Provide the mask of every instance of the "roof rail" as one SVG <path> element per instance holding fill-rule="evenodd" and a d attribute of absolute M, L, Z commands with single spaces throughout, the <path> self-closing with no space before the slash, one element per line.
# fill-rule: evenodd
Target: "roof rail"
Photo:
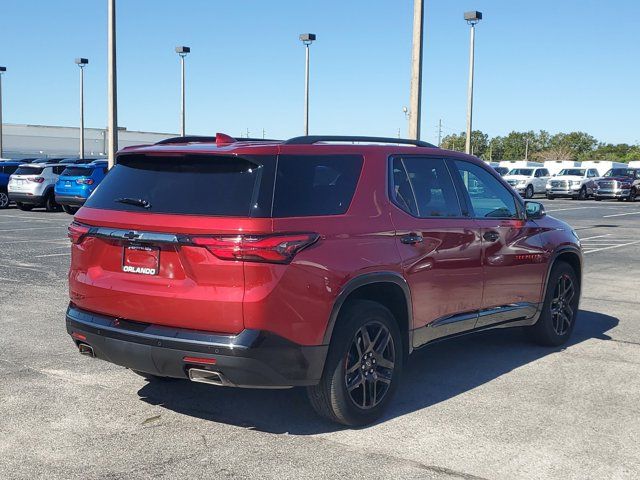
<path fill-rule="evenodd" d="M 294 137 L 284 142 L 284 144 L 291 145 L 308 145 L 326 141 L 327 142 L 362 142 L 381 143 L 415 145 L 413 146 L 423 147 L 438 148 L 434 145 L 424 141 L 409 139 L 386 137 L 358 136 L 321 135 L 310 135 L 306 136 Z"/>
<path fill-rule="evenodd" d="M 216 143 L 218 136 L 180 136 L 178 137 L 173 137 L 165 139 L 155 143 L 157 145 L 173 144 L 186 143 Z M 262 138 L 244 138 L 236 139 L 232 139 L 236 142 L 254 141 L 258 142 L 262 141 L 267 142 L 280 142 L 281 140 L 270 139 Z"/>

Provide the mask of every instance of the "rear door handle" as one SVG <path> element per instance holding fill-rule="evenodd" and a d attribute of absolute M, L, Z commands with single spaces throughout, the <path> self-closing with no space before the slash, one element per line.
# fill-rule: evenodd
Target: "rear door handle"
<path fill-rule="evenodd" d="M 499 233 L 495 231 L 488 231 L 483 234 L 483 239 L 489 242 L 493 242 L 497 241 L 500 237 Z"/>
<path fill-rule="evenodd" d="M 415 233 L 411 233 L 406 235 L 405 235 L 400 238 L 401 243 L 406 244 L 410 244 L 410 245 L 414 244 L 421 243 L 423 242 L 423 238 L 422 235 Z"/>

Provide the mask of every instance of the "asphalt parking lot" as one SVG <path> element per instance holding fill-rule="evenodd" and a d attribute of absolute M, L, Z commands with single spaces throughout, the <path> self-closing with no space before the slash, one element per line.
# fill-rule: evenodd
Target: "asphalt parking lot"
<path fill-rule="evenodd" d="M 472 478 L 501 479 L 558 478 L 640 478 L 640 299 L 637 280 L 640 270 L 640 203 L 557 200 L 544 202 L 548 213 L 570 222 L 581 236 L 585 253 L 585 273 L 581 310 L 573 339 L 565 349 L 547 349 L 530 345 L 518 330 L 489 332 L 431 346 L 413 354 L 403 383 L 388 414 L 378 424 L 358 430 L 344 429 L 319 419 L 308 404 L 303 389 L 276 391 L 225 389 L 179 381 L 151 383 L 122 368 L 78 355 L 64 328 L 64 314 L 67 303 L 66 275 L 70 256 L 66 230 L 71 217 L 63 213 L 23 212 L 13 208 L 0 212 L 0 443 L 0 478 L 324 478 Z"/>

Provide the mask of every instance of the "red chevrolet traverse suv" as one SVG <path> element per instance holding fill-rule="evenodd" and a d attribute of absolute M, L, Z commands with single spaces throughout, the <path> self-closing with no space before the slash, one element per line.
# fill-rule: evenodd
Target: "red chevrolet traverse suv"
<path fill-rule="evenodd" d="M 546 215 L 541 203 L 525 202 L 488 165 L 474 157 L 440 149 L 421 141 L 367 137 L 306 136 L 283 141 L 239 141 L 220 133 L 215 137 L 183 137 L 119 151 L 115 166 L 75 216 L 69 230 L 72 247 L 66 327 L 81 353 L 122 365 L 149 378 L 173 377 L 222 386 L 280 388 L 306 385 L 312 406 L 323 416 L 346 425 L 363 425 L 379 418 L 396 389 L 409 353 L 434 341 L 491 328 L 526 327 L 532 338 L 544 345 L 557 346 L 567 341 L 575 325 L 581 286 L 582 256 L 578 237 L 568 225 Z"/>

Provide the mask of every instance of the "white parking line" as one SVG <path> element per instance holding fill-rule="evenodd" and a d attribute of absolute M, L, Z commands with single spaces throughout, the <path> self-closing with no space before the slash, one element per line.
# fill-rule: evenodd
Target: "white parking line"
<path fill-rule="evenodd" d="M 640 211 L 636 212 L 622 213 L 617 214 L 605 215 L 604 214 L 603 218 L 607 218 L 614 217 L 630 215 L 635 215 L 640 214 Z"/>
<path fill-rule="evenodd" d="M 606 247 L 594 249 L 592 250 L 587 250 L 583 252 L 584 254 L 597 252 L 616 248 L 619 248 L 632 245 L 639 244 L 640 240 L 636 241 L 623 244 L 611 245 Z"/>
<path fill-rule="evenodd" d="M 60 256 L 68 256 L 72 253 L 68 252 L 63 252 L 65 253 L 47 254 L 39 255 L 35 255 L 33 258 L 53 257 Z"/>
<path fill-rule="evenodd" d="M 68 226 L 64 225 L 58 225 L 60 226 L 40 227 L 23 228 L 13 229 L 0 229 L 0 234 L 3 232 L 8 232 L 25 231 L 38 230 L 55 229 L 64 228 L 68 228 Z"/>
<path fill-rule="evenodd" d="M 1 246 L 2 245 L 14 244 L 25 243 L 64 243 L 68 243 L 70 239 L 66 238 L 61 239 L 42 239 L 24 240 L 20 240 L 0 241 Z"/>
<path fill-rule="evenodd" d="M 546 210 L 546 212 L 552 212 L 563 211 L 574 210 L 589 209 L 598 208 L 594 206 L 589 206 L 587 207 L 582 207 L 564 208 L 558 209 Z"/>
<path fill-rule="evenodd" d="M 602 235 L 598 235 L 590 237 L 582 238 L 579 239 L 582 241 L 584 241 L 599 238 L 606 237 L 611 235 L 613 234 L 604 234 Z"/>

